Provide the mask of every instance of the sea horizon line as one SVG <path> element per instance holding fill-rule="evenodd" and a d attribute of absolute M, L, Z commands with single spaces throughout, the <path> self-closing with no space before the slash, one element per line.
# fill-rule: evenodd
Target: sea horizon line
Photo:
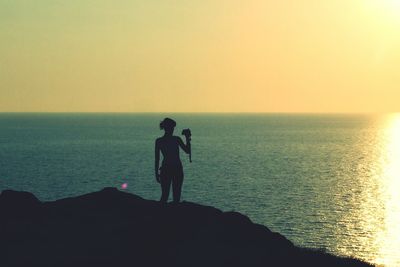
<path fill-rule="evenodd" d="M 264 112 L 242 111 L 237 112 L 233 111 L 215 111 L 217 112 L 209 111 L 204 112 L 202 111 L 153 111 L 90 111 L 0 111 L 0 115 L 13 114 L 31 114 L 35 115 L 66 114 L 92 114 L 96 115 L 101 114 L 107 115 L 105 114 L 138 115 L 157 115 L 161 114 L 180 115 L 232 115 L 387 115 L 400 114 L 400 111 L 386 112 Z"/>

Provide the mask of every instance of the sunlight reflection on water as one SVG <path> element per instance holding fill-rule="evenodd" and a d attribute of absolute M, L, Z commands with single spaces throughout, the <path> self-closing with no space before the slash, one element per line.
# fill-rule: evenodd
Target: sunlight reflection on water
<path fill-rule="evenodd" d="M 378 233 L 377 240 L 379 248 L 375 262 L 389 266 L 400 266 L 400 257 L 399 253 L 400 247 L 400 114 L 396 114 L 388 117 L 386 130 L 383 136 L 386 145 L 381 157 L 382 171 L 379 178 L 381 187 L 382 194 L 380 196 L 380 201 L 382 201 L 383 207 L 381 211 L 384 219 L 382 223 L 382 231 Z M 398 255 L 396 259 L 387 255 Z"/>
<path fill-rule="evenodd" d="M 376 131 L 368 132 L 369 136 L 365 138 L 375 145 L 364 145 L 365 152 L 359 157 L 365 157 L 365 160 L 357 166 L 361 179 L 358 183 L 359 189 L 353 189 L 353 195 L 350 200 L 351 205 L 354 209 L 347 211 L 346 215 L 341 221 L 346 225 L 343 227 L 337 227 L 337 232 L 345 230 L 349 236 L 349 240 L 342 240 L 338 242 L 338 252 L 345 255 L 352 255 L 357 250 L 359 255 L 364 255 L 364 260 L 383 266 L 393 267 L 400 266 L 400 256 L 398 252 L 400 248 L 400 128 L 400 114 L 393 114 L 381 119 L 377 124 Z"/>
<path fill-rule="evenodd" d="M 360 257 L 365 260 L 380 266 L 395 267 L 400 266 L 400 256 L 398 252 L 400 248 L 400 114 L 393 114 L 377 118 L 371 121 L 370 127 L 359 135 L 356 147 L 351 151 L 358 151 L 359 155 L 349 156 L 344 154 L 343 157 L 351 161 L 344 164 L 346 169 L 350 168 L 353 175 L 347 179 L 341 179 L 339 174 L 337 182 L 332 188 L 335 192 L 335 207 L 339 218 L 334 224 L 334 232 L 337 240 L 333 242 L 333 252 L 339 254 Z"/>

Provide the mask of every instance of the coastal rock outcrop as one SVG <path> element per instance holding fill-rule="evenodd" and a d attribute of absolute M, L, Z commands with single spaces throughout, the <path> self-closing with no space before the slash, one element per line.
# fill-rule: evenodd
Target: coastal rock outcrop
<path fill-rule="evenodd" d="M 144 267 L 148 266 L 195 267 L 200 266 L 215 267 L 225 266 L 229 267 L 272 266 L 372 266 L 359 260 L 339 257 L 326 253 L 297 247 L 283 236 L 273 232 L 263 225 L 255 224 L 246 216 L 236 212 L 223 212 L 215 208 L 188 202 L 164 205 L 158 202 L 144 199 L 132 194 L 120 191 L 114 188 L 106 188 L 100 191 L 76 197 L 63 199 L 51 202 L 40 202 L 32 193 L 6 190 L 0 196 L 0 265 L 4 267 L 13 266 L 98 266 L 133 266 Z"/>

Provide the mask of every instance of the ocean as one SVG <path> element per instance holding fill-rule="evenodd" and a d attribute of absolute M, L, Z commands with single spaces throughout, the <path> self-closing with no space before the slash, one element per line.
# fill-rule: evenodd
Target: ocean
<path fill-rule="evenodd" d="M 159 200 L 161 189 L 154 176 L 154 142 L 162 133 L 157 125 L 166 115 L 178 121 L 175 135 L 180 135 L 182 129 L 190 128 L 192 132 L 192 164 L 182 150 L 181 156 L 185 173 L 182 200 L 218 207 L 225 211 L 233 210 L 246 214 L 254 222 L 262 224 L 282 234 L 297 245 L 324 250 L 339 255 L 353 256 L 377 264 L 388 266 L 400 266 L 400 150 L 400 115 L 304 114 L 195 114 L 51 113 L 0 113 L 0 190 L 8 189 L 30 191 L 44 202 L 91 192 L 107 187 L 120 187 L 127 182 L 127 191 L 148 199 Z"/>

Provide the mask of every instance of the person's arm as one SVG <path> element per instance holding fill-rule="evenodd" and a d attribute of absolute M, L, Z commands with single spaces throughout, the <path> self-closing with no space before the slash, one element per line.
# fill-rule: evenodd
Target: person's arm
<path fill-rule="evenodd" d="M 155 177 L 158 183 L 159 182 L 160 182 L 159 166 L 160 154 L 160 150 L 158 142 L 158 140 L 156 140 L 155 145 Z"/>
<path fill-rule="evenodd" d="M 191 148 L 190 137 L 186 137 L 186 144 L 184 144 L 184 143 L 180 137 L 178 137 L 178 143 L 179 145 L 185 153 L 190 154 L 191 154 Z"/>

